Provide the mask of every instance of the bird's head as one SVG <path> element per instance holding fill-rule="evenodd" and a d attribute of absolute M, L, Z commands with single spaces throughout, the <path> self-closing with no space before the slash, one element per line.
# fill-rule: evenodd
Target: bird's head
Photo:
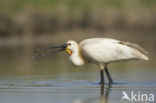
<path fill-rule="evenodd" d="M 69 55 L 73 55 L 71 54 L 76 51 L 78 47 L 78 45 L 75 41 L 71 40 L 69 42 L 68 40 L 65 44 L 67 45 L 65 49 L 65 53 L 66 51 Z"/>
<path fill-rule="evenodd" d="M 46 48 L 35 49 L 34 52 L 38 52 L 37 56 L 36 54 L 35 57 L 36 58 L 41 58 L 47 56 L 51 54 L 53 54 L 63 51 L 67 52 L 69 55 L 73 55 L 71 54 L 73 53 L 78 49 L 78 45 L 75 41 L 71 40 L 61 45 L 57 46 L 53 46 Z M 48 54 L 44 54 L 42 53 L 46 50 L 51 50 L 52 49 L 58 49 L 58 50 L 51 52 L 49 52 Z"/>

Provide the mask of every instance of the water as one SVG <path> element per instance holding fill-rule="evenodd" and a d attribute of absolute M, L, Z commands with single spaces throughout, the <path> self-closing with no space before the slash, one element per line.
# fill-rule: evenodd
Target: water
<path fill-rule="evenodd" d="M 102 88 L 99 84 L 98 86 L 99 79 L 98 70 L 92 71 L 91 71 L 87 69 L 85 71 L 77 70 L 79 71 L 65 72 L 60 72 L 52 74 L 34 74 L 17 75 L 13 75 L 1 76 L 0 81 L 0 102 L 3 103 L 121 103 L 121 99 L 123 95 L 122 92 L 124 91 L 130 96 L 131 91 L 134 91 L 134 93 L 139 93 L 137 92 L 149 94 L 151 93 L 155 95 L 156 95 L 156 83 L 155 70 L 151 69 L 139 69 L 135 72 L 131 72 L 135 70 L 133 70 L 119 71 L 115 71 L 111 69 L 112 71 L 112 76 L 115 83 L 111 85 L 107 83 Z M 154 102 L 142 102 L 144 103 L 156 103 Z M 123 101 L 123 103 L 129 103 L 131 102 Z"/>
<path fill-rule="evenodd" d="M 61 55 L 61 59 L 58 58 L 52 55 L 51 60 L 47 58 L 35 61 L 35 60 L 29 62 L 30 59 L 22 60 L 11 60 L 7 59 L 5 62 L 4 60 L 0 62 L 0 103 L 132 103 L 127 101 L 120 101 L 123 96 L 123 91 L 125 91 L 129 97 L 132 91 L 137 94 L 138 93 L 147 94 L 151 94 L 156 95 L 156 77 L 155 75 L 156 71 L 155 67 L 154 60 L 147 62 L 135 62 L 137 61 L 132 62 L 114 63 L 108 66 L 110 72 L 115 84 L 109 85 L 106 77 L 105 76 L 106 83 L 103 88 L 98 84 L 100 80 L 100 74 L 97 65 L 87 64 L 82 67 L 73 67 L 67 59 L 62 57 L 65 55 Z M 144 101 L 143 103 L 155 103 L 156 100 L 153 102 Z M 141 101 L 137 103 L 142 103 Z M 27 65 L 28 61 L 29 65 Z M 133 102 L 136 103 L 136 101 Z"/>

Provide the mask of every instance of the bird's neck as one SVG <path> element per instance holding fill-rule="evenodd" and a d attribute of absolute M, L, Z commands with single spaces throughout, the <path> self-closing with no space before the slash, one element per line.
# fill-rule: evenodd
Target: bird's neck
<path fill-rule="evenodd" d="M 82 66 L 84 63 L 84 59 L 78 47 L 73 53 L 72 51 L 72 55 L 70 55 L 69 59 L 70 59 L 72 63 L 76 66 Z"/>

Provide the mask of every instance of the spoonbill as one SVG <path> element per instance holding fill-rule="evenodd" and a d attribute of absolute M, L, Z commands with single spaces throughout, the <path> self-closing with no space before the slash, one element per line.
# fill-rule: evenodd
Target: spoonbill
<path fill-rule="evenodd" d="M 107 67 L 110 63 L 119 61 L 138 60 L 143 60 L 147 61 L 149 59 L 148 56 L 148 52 L 138 45 L 133 43 L 121 41 L 113 39 L 107 38 L 89 38 L 91 39 L 86 39 L 81 41 L 79 44 L 75 41 L 71 40 L 68 41 L 62 45 L 58 46 L 45 48 L 39 49 L 37 50 L 42 51 L 48 49 L 60 48 L 60 49 L 54 52 L 49 53 L 51 54 L 56 53 L 60 51 L 64 51 L 68 53 L 69 55 L 69 59 L 73 65 L 74 64 L 76 66 L 81 66 L 87 63 L 93 63 L 98 65 L 100 70 L 100 74 L 101 80 L 99 84 L 104 85 L 104 70 L 106 74 L 109 81 L 109 84 L 112 84 L 113 82 L 112 78 L 109 72 Z M 48 53 L 47 55 L 40 56 L 43 57 L 49 55 Z"/>

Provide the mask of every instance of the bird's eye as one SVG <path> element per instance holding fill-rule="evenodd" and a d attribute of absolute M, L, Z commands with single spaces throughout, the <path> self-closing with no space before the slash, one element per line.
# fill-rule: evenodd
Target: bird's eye
<path fill-rule="evenodd" d="M 68 45 L 71 46 L 70 42 Z"/>

